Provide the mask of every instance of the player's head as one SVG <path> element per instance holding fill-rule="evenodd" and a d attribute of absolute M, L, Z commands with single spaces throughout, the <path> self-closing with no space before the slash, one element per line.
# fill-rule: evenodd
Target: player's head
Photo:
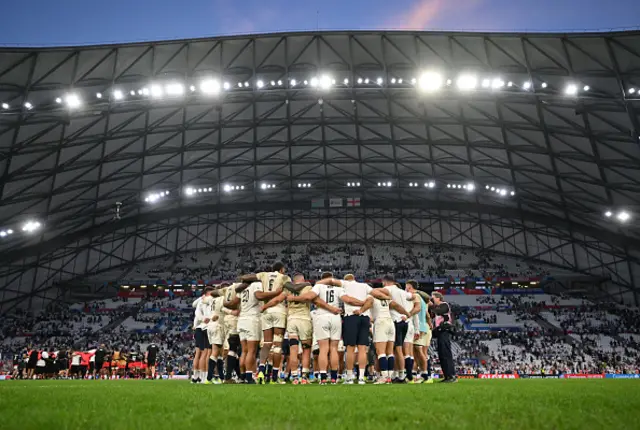
<path fill-rule="evenodd" d="M 296 273 L 293 277 L 293 278 L 294 283 L 300 283 L 305 281 L 305 278 L 303 274 L 301 273 Z"/>
<path fill-rule="evenodd" d="M 444 296 L 439 292 L 433 292 L 432 295 L 432 297 L 434 304 L 438 305 L 444 300 Z"/>
<path fill-rule="evenodd" d="M 333 274 L 330 272 L 323 272 L 321 275 L 321 279 L 324 279 L 333 278 Z"/>
<path fill-rule="evenodd" d="M 210 286 L 208 286 L 204 288 L 203 295 L 206 296 L 210 296 L 214 290 L 214 287 Z"/>
<path fill-rule="evenodd" d="M 355 281 L 355 276 L 352 274 L 348 274 L 344 276 L 344 280 L 349 281 Z"/>
<path fill-rule="evenodd" d="M 285 265 L 281 262 L 277 261 L 279 262 L 275 262 L 273 266 L 273 271 L 276 272 L 285 273 Z"/>
<path fill-rule="evenodd" d="M 385 275 L 382 279 L 383 286 L 388 286 L 397 285 L 395 281 L 395 279 L 393 275 L 388 275 Z"/>
<path fill-rule="evenodd" d="M 408 280 L 406 283 L 406 289 L 408 292 L 415 293 L 418 288 L 418 282 L 414 280 Z"/>

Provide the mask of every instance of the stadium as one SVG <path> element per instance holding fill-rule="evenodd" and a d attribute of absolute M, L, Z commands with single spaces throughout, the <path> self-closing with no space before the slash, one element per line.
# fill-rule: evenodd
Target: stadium
<path fill-rule="evenodd" d="M 209 409 L 232 412 L 213 416 L 224 426 L 301 426 L 281 403 L 309 389 L 299 413 L 311 418 L 310 427 L 399 427 L 403 416 L 416 425 L 433 423 L 432 406 L 451 419 L 438 427 L 514 428 L 628 427 L 639 405 L 635 381 L 609 381 L 640 376 L 640 319 L 637 281 L 640 277 L 640 241 L 636 219 L 640 198 L 640 32 L 546 34 L 381 31 L 275 33 L 271 34 L 97 46 L 0 49 L 0 142 L 3 176 L 0 186 L 0 319 L 3 380 L 0 384 L 0 409 L 10 428 L 61 424 L 74 428 L 86 424 L 87 409 L 107 428 L 148 426 L 148 419 L 167 427 L 210 420 Z M 313 283 L 328 271 L 338 280 L 349 274 L 376 287 L 390 274 L 402 285 L 413 278 L 424 293 L 440 292 L 452 306 L 457 332 L 451 345 L 459 379 L 460 385 L 405 387 L 201 387 L 188 384 L 193 353 L 192 302 L 207 287 L 235 281 L 238 276 L 264 271 L 278 260 Z M 101 344 L 142 354 L 151 343 L 160 342 L 159 381 L 121 380 L 10 380 L 25 351 L 94 350 Z M 326 411 L 352 400 L 376 409 L 365 414 L 326 415 Z M 156 400 L 173 396 L 199 407 L 197 414 L 178 411 Z M 434 379 L 442 373 L 435 339 L 428 350 Z M 510 413 L 477 400 L 484 396 L 519 412 Z M 25 408 L 28 398 L 41 402 L 34 410 Z M 256 416 L 242 414 L 246 401 Z M 397 412 L 398 401 L 411 412 Z"/>

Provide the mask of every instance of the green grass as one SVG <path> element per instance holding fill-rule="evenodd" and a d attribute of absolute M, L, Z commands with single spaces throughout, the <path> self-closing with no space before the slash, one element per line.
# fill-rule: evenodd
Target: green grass
<path fill-rule="evenodd" d="M 0 382 L 0 428 L 8 430 L 19 429 L 81 429 L 85 430 L 106 429 L 199 429 L 238 428 L 250 430 L 261 429 L 394 429 L 553 429 L 618 429 L 640 428 L 640 381 L 622 380 L 577 380 L 463 381 L 454 385 L 352 386 L 193 386 L 184 381 L 8 381 Z"/>

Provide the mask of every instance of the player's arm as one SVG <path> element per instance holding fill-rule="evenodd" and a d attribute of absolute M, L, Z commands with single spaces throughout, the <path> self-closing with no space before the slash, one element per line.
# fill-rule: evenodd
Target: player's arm
<path fill-rule="evenodd" d="M 242 282 L 244 283 L 240 283 L 237 287 L 236 285 L 235 291 L 236 293 L 240 293 L 249 287 L 250 283 L 248 283 Z"/>
<path fill-rule="evenodd" d="M 256 274 L 247 274 L 249 275 L 245 275 L 241 276 L 240 281 L 240 282 L 249 284 L 255 282 L 259 282 L 260 280 Z M 236 290 L 237 292 L 237 287 Z"/>
<path fill-rule="evenodd" d="M 343 302 L 349 305 L 354 306 L 363 306 L 365 302 L 347 295 L 342 295 L 340 298 Z"/>
<path fill-rule="evenodd" d="M 304 282 L 295 284 L 291 282 L 287 282 L 284 284 L 284 288 L 291 292 L 295 294 L 299 293 L 304 288 L 312 285 L 308 282 Z"/>
<path fill-rule="evenodd" d="M 311 302 L 315 300 L 318 296 L 316 293 L 311 290 L 297 296 L 293 295 L 289 295 L 287 298 L 288 301 L 293 302 Z"/>
<path fill-rule="evenodd" d="M 410 314 L 409 317 L 412 317 L 420 312 L 421 308 L 421 303 L 420 299 L 416 296 L 414 294 L 413 301 L 413 307 L 411 311 L 408 313 Z"/>
<path fill-rule="evenodd" d="M 417 290 L 416 293 L 417 294 L 424 299 L 426 303 L 429 303 L 431 299 L 431 298 L 428 293 L 427 293 L 423 291 Z"/>
<path fill-rule="evenodd" d="M 374 298 L 371 296 L 369 296 L 365 301 L 361 307 L 358 311 L 358 314 L 363 314 L 373 306 L 373 302 Z"/>
<path fill-rule="evenodd" d="M 318 307 L 326 310 L 336 315 L 338 315 L 342 312 L 339 308 L 332 306 L 327 303 L 318 296 L 316 296 L 316 300 L 315 298 L 313 302 Z"/>
<path fill-rule="evenodd" d="M 261 307 L 261 311 L 265 311 L 267 309 L 275 306 L 283 302 L 287 297 L 285 293 L 281 292 L 280 294 L 272 299 Z"/>
<path fill-rule="evenodd" d="M 406 317 L 410 317 L 411 316 L 409 312 L 406 311 L 406 309 L 394 301 L 390 301 L 390 308 L 406 316 Z"/>
<path fill-rule="evenodd" d="M 240 298 L 237 296 L 230 301 L 225 300 L 223 304 L 223 309 L 226 308 L 233 310 L 237 309 L 240 303 Z"/>
<path fill-rule="evenodd" d="M 376 288 L 371 290 L 370 294 L 375 298 L 381 300 L 391 300 L 391 298 L 387 290 L 383 288 Z"/>
<path fill-rule="evenodd" d="M 325 278 L 327 279 L 323 279 L 316 282 L 316 284 L 327 285 L 331 285 L 337 287 L 342 287 L 342 282 L 339 280 L 332 278 Z"/>
<path fill-rule="evenodd" d="M 279 288 L 275 290 L 270 292 L 260 291 L 260 290 L 255 292 L 255 296 L 257 300 L 264 301 L 268 301 L 275 298 L 281 294 L 282 292 L 281 288 Z"/>
<path fill-rule="evenodd" d="M 430 314 L 427 309 L 426 316 L 426 320 L 428 325 L 431 330 L 433 330 L 433 322 Z"/>

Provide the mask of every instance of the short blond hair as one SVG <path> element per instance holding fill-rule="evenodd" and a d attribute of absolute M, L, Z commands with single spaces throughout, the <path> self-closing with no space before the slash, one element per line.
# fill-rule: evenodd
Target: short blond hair
<path fill-rule="evenodd" d="M 344 280 L 352 281 L 355 280 L 355 276 L 352 274 L 348 274 L 344 276 Z"/>

